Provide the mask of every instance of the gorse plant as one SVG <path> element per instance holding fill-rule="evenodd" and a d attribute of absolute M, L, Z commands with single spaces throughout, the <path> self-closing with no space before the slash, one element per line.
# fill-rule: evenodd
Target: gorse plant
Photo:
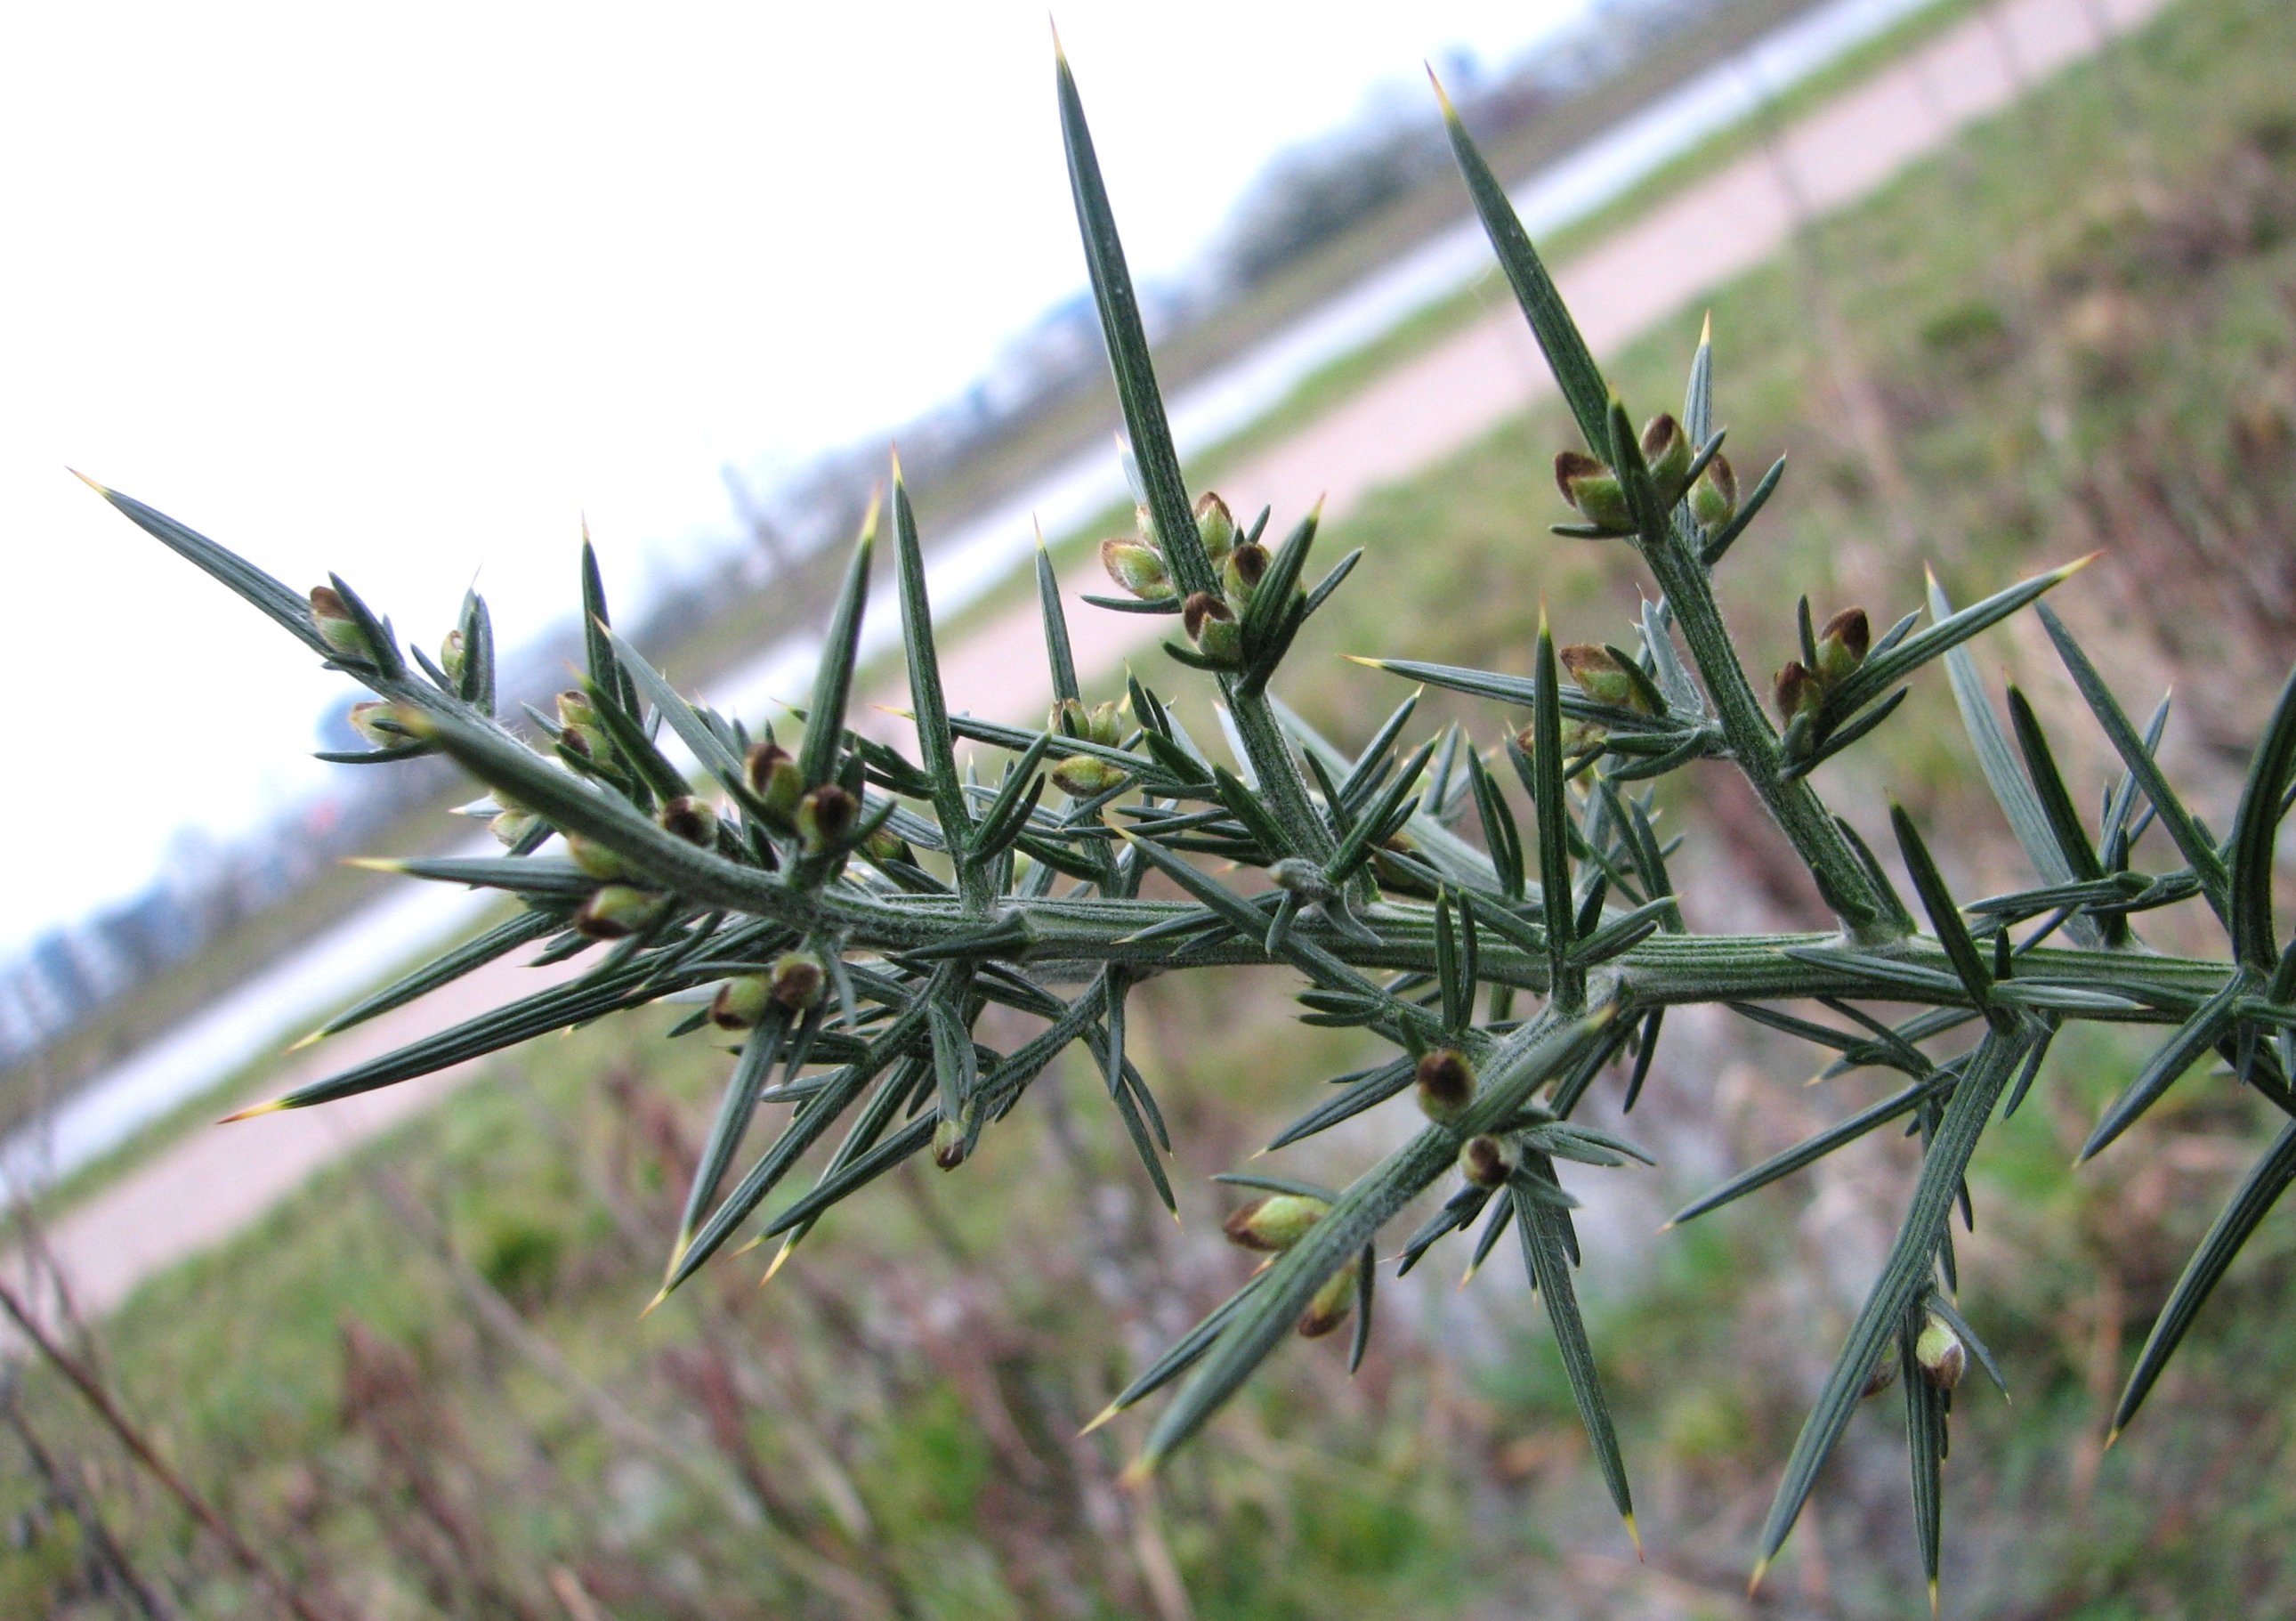
<path fill-rule="evenodd" d="M 2137 726 L 2060 621 L 2038 608 L 2066 668 L 2123 764 L 2091 835 L 2030 705 L 2012 687 L 2004 728 L 1964 644 L 2065 580 L 2076 563 L 1956 611 L 1931 580 L 1926 606 L 1876 632 L 1861 610 L 1799 614 L 1800 655 L 1758 693 L 1710 583 L 1780 484 L 1781 464 L 1741 491 L 1714 423 L 1711 349 L 1701 339 L 1681 411 L 1637 429 L 1604 380 L 1497 183 L 1446 101 L 1448 134 L 1476 208 L 1586 442 L 1556 458 L 1569 535 L 1633 550 L 1654 583 L 1634 646 L 1557 646 L 1542 622 L 1529 678 L 1396 658 L 1378 669 L 1488 701 L 1508 717 L 1505 744 L 1486 757 L 1454 728 L 1412 745 L 1412 696 L 1353 754 L 1316 736 L 1272 694 L 1297 632 L 1351 571 L 1353 554 L 1311 580 L 1315 512 L 1280 539 L 1185 481 L 1075 84 L 1063 60 L 1057 91 L 1077 214 L 1128 433 L 1139 529 L 1102 547 L 1114 610 L 1166 616 L 1171 660 L 1217 687 L 1234 762 L 1216 761 L 1136 677 L 1116 704 L 1081 691 L 1049 557 L 1037 559 L 1054 710 L 1041 730 L 950 714 L 939 677 L 919 533 L 897 462 L 889 514 L 916 743 L 908 753 L 846 728 L 881 512 L 873 503 L 839 593 L 811 701 L 787 738 L 687 701 L 611 626 L 594 557 L 582 551 L 587 676 L 525 729 L 497 712 L 490 621 L 473 593 L 435 660 L 413 649 L 340 578 L 304 596 L 136 499 L 105 498 L 375 695 L 356 715 L 376 762 L 445 753 L 481 780 L 503 856 L 393 863 L 412 876 L 504 891 L 524 909 L 333 1020 L 340 1031 L 531 944 L 545 962 L 595 955 L 581 975 L 248 1112 L 309 1106 L 404 1081 L 535 1036 L 660 1001 L 693 1004 L 674 1035 L 714 1026 L 741 1041 L 667 1267 L 665 1296 L 743 1233 L 787 1256 L 834 1205 L 915 1155 L 955 1171 L 1071 1042 L 1087 1047 L 1147 1178 L 1169 1206 L 1165 1123 L 1126 1041 L 1128 993 L 1155 975 L 1273 964 L 1300 975 L 1303 1023 L 1359 1028 L 1391 1049 L 1275 1138 L 1283 1148 L 1411 1091 L 1426 1123 L 1343 1189 L 1243 1173 L 1222 1178 L 1256 1194 L 1226 1230 L 1268 1263 L 1114 1397 L 1104 1419 L 1174 1385 L 1133 1466 L 1144 1477 L 1196 1433 L 1287 1337 L 1352 1326 L 1351 1366 L 1371 1335 L 1378 1238 L 1417 1197 L 1447 1183 L 1441 1206 L 1401 1242 L 1400 1271 L 1461 1233 L 1479 1263 L 1513 1229 L 1610 1494 L 1632 1526 L 1628 1479 L 1574 1292 L 1578 1245 L 1559 1161 L 1600 1171 L 1647 1156 L 1576 1117 L 1592 1087 L 1615 1074 L 1631 1109 L 1677 1004 L 1714 1004 L 1823 1049 L 1832 1068 L 1897 1071 L 1902 1090 L 1688 1205 L 1686 1222 L 1890 1125 L 1920 1136 L 1923 1163 L 1903 1223 L 1792 1451 L 1759 1542 L 1759 1580 L 1861 1400 L 1894 1385 L 1906 1409 L 1919 1546 L 1935 1598 L 1944 1454 L 1954 1391 L 1970 1362 L 1999 1374 L 1956 1302 L 1952 1218 L 1983 1131 L 2020 1106 L 2067 1020 L 2158 1025 L 2168 1033 L 2099 1121 L 2083 1156 L 2102 1151 L 2205 1059 L 2291 1116 L 2189 1261 L 2136 1358 L 2111 1425 L 2128 1423 L 2228 1263 L 2296 1174 L 2296 942 L 2282 946 L 2272 911 L 2275 838 L 2296 794 L 2296 678 L 2281 692 L 2223 837 L 2181 799 L 2156 761 L 2168 705 Z M 1903 809 L 1890 813 L 1911 898 L 1819 794 L 1813 771 L 1890 720 L 1915 672 L 1941 661 L 1984 772 L 2038 877 L 2017 893 L 1958 902 Z M 1729 768 L 1749 782 L 1840 925 L 1827 934 L 1693 934 L 1677 909 L 1647 784 L 1664 774 Z M 2221 961 L 2157 953 L 2136 933 L 2144 913 L 2197 901 L 2229 942 Z M 1038 1020 L 1038 1033 L 998 1051 L 975 1028 L 992 1006 Z M 993 783 L 959 764 L 960 739 L 1010 756 Z M 761 1109 L 788 1111 L 762 1153 L 749 1144 Z"/>

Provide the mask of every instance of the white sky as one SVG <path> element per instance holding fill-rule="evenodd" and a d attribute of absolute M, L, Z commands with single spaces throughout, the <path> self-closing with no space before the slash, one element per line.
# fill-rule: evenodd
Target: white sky
<path fill-rule="evenodd" d="M 1042 4 L 574 5 L 111 5 L 80 3 L 18 8 L 0 63 L 0 218 L 9 225 L 0 325 L 0 626 L 19 684 L 7 809 L 11 894 L 0 948 L 143 884 L 176 821 L 231 828 L 311 778 L 316 716 L 340 686 L 249 609 L 147 539 L 64 473 L 67 464 L 172 514 L 301 588 L 338 570 L 413 638 L 431 645 L 476 572 L 510 641 L 571 607 L 578 515 L 586 511 L 612 584 L 636 580 L 646 549 L 726 528 L 719 463 L 804 452 L 895 422 L 963 387 L 1006 335 L 1084 281 L 1057 133 Z M 1424 0 L 1417 5 L 1073 3 L 1057 8 L 1136 268 L 1149 276 L 1183 263 L 1275 148 L 1344 120 L 1373 88 L 1461 44 L 1496 63 L 1580 9 L 1583 0 Z"/>

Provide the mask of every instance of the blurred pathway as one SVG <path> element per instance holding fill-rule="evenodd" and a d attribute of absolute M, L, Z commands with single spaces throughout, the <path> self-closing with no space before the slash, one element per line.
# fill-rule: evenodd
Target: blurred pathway
<path fill-rule="evenodd" d="M 2002 0 L 1780 131 L 1772 144 L 1689 188 L 1555 271 L 1592 348 L 1607 353 L 1778 251 L 1799 223 L 1863 196 L 1965 125 L 2161 9 L 2166 0 Z M 62 1219 L 45 1236 L 81 1312 L 98 1317 L 117 1305 L 144 1277 L 220 1241 L 258 1218 L 342 1152 L 427 1108 L 482 1072 L 477 1062 L 316 1109 L 266 1116 L 225 1130 L 198 1131 Z M 1529 331 L 1510 305 L 1371 382 L 1358 395 L 1224 474 L 1219 484 L 1237 510 L 1296 514 L 1323 495 L 1326 531 L 1343 542 L 1342 517 L 1368 493 L 1460 450 L 1552 388 Z M 276 1095 L 543 986 L 543 972 L 500 963 L 420 1002 L 325 1042 L 277 1068 L 262 1095 Z M 942 651 L 942 670 L 955 707 L 1020 720 L 1040 714 L 1043 696 L 1013 702 L 1020 671 L 1034 695 L 1043 655 L 1033 602 Z M 1158 638 L 1164 621 L 1104 613 L 1073 600 L 1069 607 L 1079 676 L 1088 688 L 1106 686 L 1127 654 Z M 20 1276 L 22 1257 L 9 1256 L 7 1275 Z"/>

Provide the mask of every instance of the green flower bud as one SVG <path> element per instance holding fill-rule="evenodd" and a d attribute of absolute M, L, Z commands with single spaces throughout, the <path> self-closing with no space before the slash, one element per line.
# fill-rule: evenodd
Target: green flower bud
<path fill-rule="evenodd" d="M 1183 606 L 1183 624 L 1187 636 L 1205 659 L 1226 667 L 1241 663 L 1242 653 L 1242 633 L 1234 613 L 1218 598 L 1204 591 L 1189 596 Z"/>
<path fill-rule="evenodd" d="M 656 814 L 656 821 L 667 831 L 689 843 L 706 848 L 715 845 L 719 820 L 715 808 L 707 801 L 691 796 L 678 796 L 664 802 Z"/>
<path fill-rule="evenodd" d="M 451 682 L 460 685 L 468 664 L 464 636 L 460 629 L 447 631 L 440 645 L 439 667 Z"/>
<path fill-rule="evenodd" d="M 1100 543 L 1100 562 L 1112 580 L 1124 590 L 1143 600 L 1154 600 L 1172 596 L 1172 584 L 1162 556 L 1152 547 L 1133 538 L 1110 538 Z"/>
<path fill-rule="evenodd" d="M 1816 674 L 1830 686 L 1844 679 L 1863 662 L 1870 645 L 1870 624 L 1864 609 L 1852 607 L 1837 614 L 1825 624 L 1818 638 Z"/>
<path fill-rule="evenodd" d="M 1151 507 L 1144 504 L 1136 504 L 1135 508 L 1136 535 L 1143 543 L 1160 550 L 1161 541 Z"/>
<path fill-rule="evenodd" d="M 1566 763 L 1587 753 L 1599 752 L 1607 741 L 1607 728 L 1596 723 L 1565 716 L 1562 720 L 1558 735 Z M 1526 726 L 1515 736 L 1515 745 L 1527 759 L 1536 759 L 1536 728 Z"/>
<path fill-rule="evenodd" d="M 561 725 L 564 727 L 587 726 L 594 727 L 599 723 L 597 714 L 587 695 L 578 690 L 570 689 L 556 694 L 555 711 Z"/>
<path fill-rule="evenodd" d="M 505 809 L 492 818 L 488 824 L 490 832 L 505 847 L 514 847 L 525 838 L 539 822 L 533 813 L 519 809 Z"/>
<path fill-rule="evenodd" d="M 1459 1118 L 1472 1102 L 1477 1091 L 1476 1075 L 1464 1055 L 1451 1049 L 1431 1050 L 1417 1061 L 1415 1081 L 1418 1102 L 1424 1115 L 1439 1123 L 1448 1123 Z"/>
<path fill-rule="evenodd" d="M 578 933 L 595 940 L 619 940 L 640 932 L 659 919 L 670 903 L 668 896 L 622 884 L 609 883 L 599 888 L 576 914 L 573 926 Z"/>
<path fill-rule="evenodd" d="M 1823 701 L 1824 683 L 1798 661 L 1791 661 L 1777 672 L 1774 687 L 1774 701 L 1781 717 L 1789 722 L 1804 714 L 1815 714 Z"/>
<path fill-rule="evenodd" d="M 1958 1334 L 1942 1317 L 1930 1312 L 1916 1340 L 1914 1356 L 1925 1378 L 1935 1387 L 1949 1391 L 1957 1386 L 1966 1370 L 1967 1351 Z"/>
<path fill-rule="evenodd" d="M 1649 420 L 1641 437 L 1641 448 L 1663 507 L 1671 507 L 1683 492 L 1693 457 L 1693 449 L 1678 422 L 1669 414 L 1663 413 Z"/>
<path fill-rule="evenodd" d="M 1631 533 L 1636 526 L 1618 479 L 1605 465 L 1581 452 L 1568 450 L 1558 453 L 1554 465 L 1556 481 L 1564 499 L 1591 523 L 1605 529 Z"/>
<path fill-rule="evenodd" d="M 393 704 L 386 702 L 372 701 L 354 704 L 349 709 L 348 718 L 352 728 L 363 738 L 378 748 L 400 747 L 412 740 L 408 733 L 392 720 Z"/>
<path fill-rule="evenodd" d="M 736 1031 L 752 1028 L 762 1017 L 773 1000 L 771 981 L 765 975 L 750 975 L 733 977 L 723 983 L 711 1004 L 709 1016 L 712 1023 L 723 1030 Z"/>
<path fill-rule="evenodd" d="M 1062 699 L 1055 702 L 1049 712 L 1046 730 L 1060 736 L 1080 738 L 1086 735 L 1088 721 L 1084 705 L 1077 699 Z"/>
<path fill-rule="evenodd" d="M 1222 1225 L 1228 1239 L 1241 1247 L 1260 1253 L 1281 1253 L 1294 1245 L 1331 1209 L 1329 1202 L 1319 1197 L 1290 1194 L 1273 1194 L 1249 1202 L 1231 1213 Z"/>
<path fill-rule="evenodd" d="M 1895 1351 L 1884 1353 L 1876 1362 L 1861 1392 L 1861 1399 L 1872 1396 L 1888 1389 L 1894 1385 L 1898 1376 L 1898 1359 Z"/>
<path fill-rule="evenodd" d="M 614 753 L 609 736 L 598 721 L 596 712 L 585 694 L 570 689 L 556 695 L 556 712 L 562 728 L 559 741 L 582 759 L 601 762 L 611 760 Z"/>
<path fill-rule="evenodd" d="M 1408 856 L 1416 853 L 1417 846 L 1406 833 L 1398 832 L 1389 838 L 1373 853 L 1372 863 L 1374 873 L 1382 888 L 1399 893 L 1434 898 L 1434 893 L 1423 878 L 1391 858 L 1396 855 Z"/>
<path fill-rule="evenodd" d="M 770 819 L 785 829 L 792 824 L 803 790 L 803 780 L 795 759 L 776 744 L 767 742 L 755 745 L 749 750 L 744 764 L 745 777 L 750 792 L 760 802 Z"/>
<path fill-rule="evenodd" d="M 365 662 L 373 662 L 373 650 L 364 631 L 339 592 L 330 586 L 313 587 L 308 597 L 314 625 L 325 646 L 338 657 Z"/>
<path fill-rule="evenodd" d="M 1557 658 L 1583 693 L 1593 701 L 1616 707 L 1648 712 L 1638 686 L 1605 647 L 1578 643 L 1559 649 Z"/>
<path fill-rule="evenodd" d="M 1125 730 L 1122 704 L 1115 700 L 1095 705 L 1088 713 L 1083 736 L 1088 740 L 1104 746 L 1117 746 L 1121 743 Z"/>
<path fill-rule="evenodd" d="M 859 815 L 859 803 L 842 787 L 834 784 L 826 784 L 808 793 L 799 801 L 794 820 L 796 830 L 806 850 L 816 855 L 843 849 Z"/>
<path fill-rule="evenodd" d="M 1345 1321 L 1352 1308 L 1356 1289 L 1354 1267 L 1344 1265 L 1319 1288 L 1296 1326 L 1301 1337 L 1315 1338 L 1329 1334 Z"/>
<path fill-rule="evenodd" d="M 1486 1134 L 1471 1138 L 1463 1145 L 1457 1160 L 1463 1175 L 1473 1186 L 1488 1190 L 1503 1187 L 1519 1163 L 1519 1150 L 1511 1139 Z"/>
<path fill-rule="evenodd" d="M 1739 496 L 1737 479 L 1726 455 L 1718 452 L 1710 461 L 1689 492 L 1691 514 L 1703 534 L 1711 538 L 1736 516 Z"/>
<path fill-rule="evenodd" d="M 1230 511 L 1218 495 L 1208 491 L 1197 500 L 1193 510 L 1200 539 L 1209 559 L 1215 568 L 1218 568 L 1228 555 L 1237 536 L 1237 529 Z"/>
<path fill-rule="evenodd" d="M 1063 759 L 1054 767 L 1050 774 L 1053 783 L 1063 792 L 1077 799 L 1091 799 L 1109 791 L 1126 779 L 1127 772 L 1114 763 L 1095 756 L 1079 754 Z"/>
<path fill-rule="evenodd" d="M 582 835 L 569 833 L 564 836 L 570 856 L 577 866 L 591 876 L 608 882 L 620 879 L 627 876 L 628 869 L 620 857 L 611 849 Z"/>
<path fill-rule="evenodd" d="M 1253 542 L 1238 546 L 1229 553 L 1222 568 L 1223 595 L 1232 609 L 1239 615 L 1248 607 L 1269 564 L 1270 557 L 1265 547 Z"/>
<path fill-rule="evenodd" d="M 914 853 L 905 840 L 888 827 L 880 827 L 869 835 L 863 847 L 869 859 L 881 864 L 890 862 L 914 863 Z"/>
<path fill-rule="evenodd" d="M 937 1168 L 951 1172 L 963 1164 L 966 1156 L 965 1140 L 979 1114 L 980 1100 L 976 1098 L 966 1101 L 957 1116 L 937 1119 L 932 1140 L 932 1156 Z"/>
<path fill-rule="evenodd" d="M 792 1012 L 803 1012 L 820 1003 L 826 976 L 821 960 L 808 952 L 793 951 L 783 954 L 775 963 L 770 978 L 770 993 L 773 1000 Z"/>

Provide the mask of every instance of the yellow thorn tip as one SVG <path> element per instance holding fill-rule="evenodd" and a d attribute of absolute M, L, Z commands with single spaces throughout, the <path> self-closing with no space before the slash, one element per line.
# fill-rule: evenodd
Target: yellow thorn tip
<path fill-rule="evenodd" d="M 73 468 L 67 467 L 67 471 L 108 500 L 112 498 L 113 491 L 102 484 Z"/>
<path fill-rule="evenodd" d="M 1702 348 L 1710 346 L 1712 320 L 1710 309 L 1704 313 L 1699 342 Z"/>
<path fill-rule="evenodd" d="M 2123 1432 L 2122 1427 L 2116 1426 L 2109 1431 L 2103 1444 L 2103 1450 L 2110 1451 L 2117 1443 Z"/>
<path fill-rule="evenodd" d="M 770 1282 L 787 1263 L 792 1254 L 797 1239 L 793 1234 L 785 1242 L 760 1280 L 760 1288 Z"/>
<path fill-rule="evenodd" d="M 1644 1546 L 1634 1513 L 1629 1510 L 1623 1512 L 1623 1520 L 1634 1546 L 1638 1564 L 1646 1562 Z"/>
<path fill-rule="evenodd" d="M 1771 1563 L 1770 1558 L 1767 1555 L 1759 1559 L 1751 1573 L 1746 1592 L 1749 1599 L 1752 1598 L 1766 1576 Z"/>
<path fill-rule="evenodd" d="M 668 1299 L 670 1291 L 665 1285 L 642 1310 L 638 1316 L 638 1321 L 642 1321 L 650 1315 Z"/>
<path fill-rule="evenodd" d="M 287 1098 L 282 1098 L 252 1106 L 224 1117 L 217 1124 L 228 1124 L 285 1110 L 292 1107 Z"/>
<path fill-rule="evenodd" d="M 1123 1489 L 1135 1492 L 1144 1492 L 1152 1483 L 1160 1460 L 1148 1454 L 1142 1454 L 1128 1465 L 1119 1477 L 1118 1484 Z"/>
<path fill-rule="evenodd" d="M 1093 1433 L 1119 1414 L 1124 1410 L 1112 1401 L 1076 1434 L 1079 1439 Z"/>

